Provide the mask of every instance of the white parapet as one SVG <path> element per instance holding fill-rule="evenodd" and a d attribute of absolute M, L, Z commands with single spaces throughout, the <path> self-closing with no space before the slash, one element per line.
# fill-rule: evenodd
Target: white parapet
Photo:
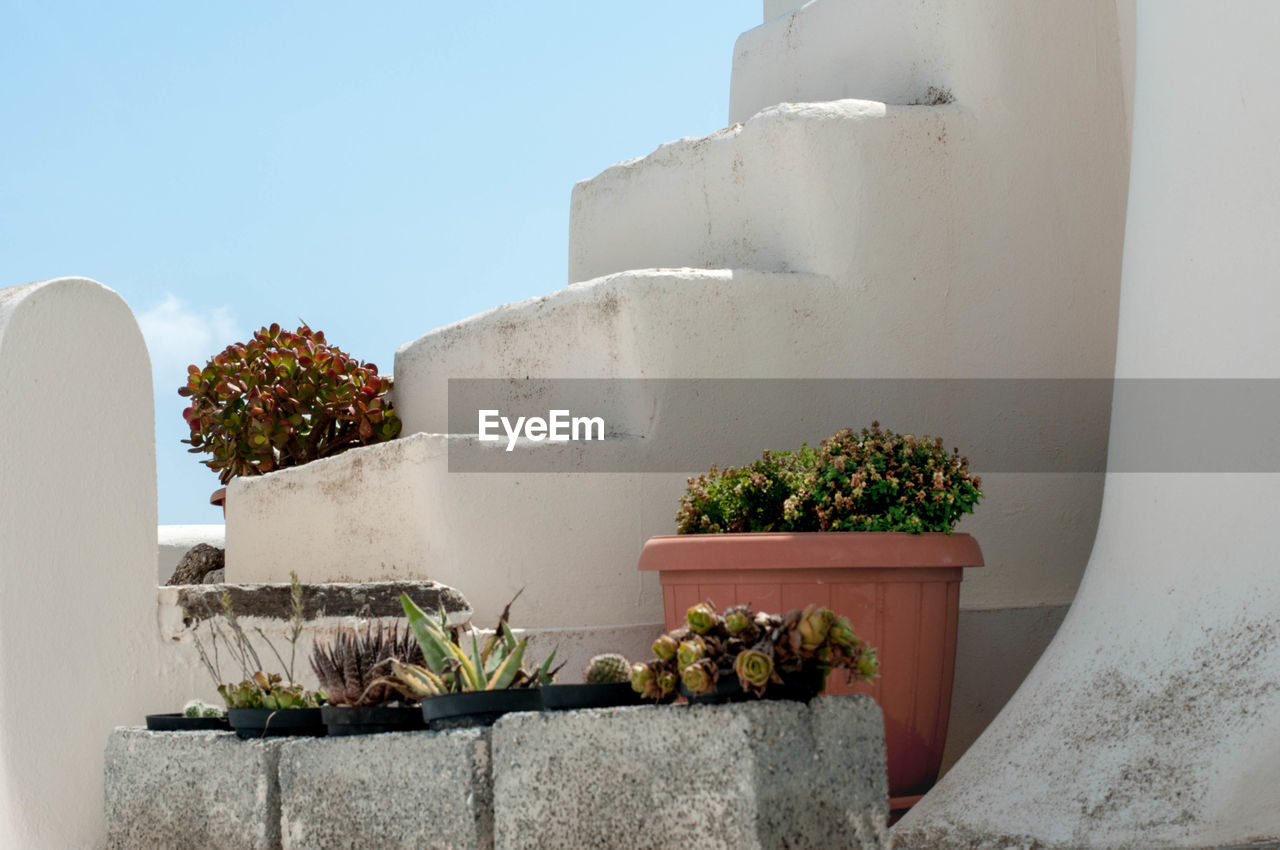
<path fill-rule="evenodd" d="M 0 290 L 0 426 L 0 715 L 0 847 L 42 850 L 95 846 L 102 841 L 103 743 L 113 726 L 133 723 L 168 702 L 178 684 L 158 669 L 155 632 L 156 494 L 151 368 L 142 336 L 128 307 L 116 293 L 88 279 L 65 278 Z M 75 405 L 53 416 L 33 413 L 56 390 Z"/>
<path fill-rule="evenodd" d="M 1120 379 L 1158 379 L 1167 388 L 1184 379 L 1212 379 L 1189 404 L 1234 400 L 1234 408 L 1218 407 L 1212 428 L 1191 430 L 1180 420 L 1144 425 L 1141 405 L 1118 410 L 1112 425 L 1112 457 L 1097 540 L 1079 594 L 1055 640 L 1016 695 L 968 753 L 899 826 L 899 845 L 924 848 L 1011 846 L 1091 848 L 1273 846 L 1280 837 L 1280 602 L 1275 540 L 1280 491 L 1274 421 L 1250 422 L 1237 416 L 1255 400 L 1221 392 L 1241 378 L 1280 379 L 1274 318 L 1280 314 L 1280 243 L 1274 237 L 1280 218 L 1275 189 L 1280 177 L 1274 142 L 1280 132 L 1280 92 L 1274 84 L 1280 7 L 1269 0 L 1208 4 L 1153 1 L 1139 6 L 1134 151 L 1116 371 Z M 1171 432 L 1186 454 L 1167 458 L 1170 471 L 1125 472 L 1129 453 L 1167 434 Z M 1176 463 L 1193 457 L 1237 459 L 1245 446 L 1257 472 L 1180 472 Z M 1185 61 L 1188 44 L 1196 45 L 1196 62 Z M 1257 387 L 1274 404 L 1274 387 Z M 1214 104 L 1210 116 L 1195 104 Z"/>

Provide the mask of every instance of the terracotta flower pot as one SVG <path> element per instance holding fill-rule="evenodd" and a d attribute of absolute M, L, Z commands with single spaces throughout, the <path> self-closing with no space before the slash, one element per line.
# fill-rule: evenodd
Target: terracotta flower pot
<path fill-rule="evenodd" d="M 682 626 L 687 608 L 709 599 L 720 609 L 749 602 L 755 610 L 780 613 L 813 603 L 827 606 L 850 619 L 856 634 L 878 650 L 881 672 L 874 682 L 849 687 L 838 670 L 828 678 L 826 693 L 866 692 L 878 701 L 884 713 L 891 799 L 901 807 L 936 782 L 945 743 L 954 673 L 959 590 L 964 568 L 984 565 L 979 544 L 968 534 L 844 533 L 682 535 L 653 537 L 643 547 L 639 569 L 657 571 L 663 588 L 666 628 Z"/>
<path fill-rule="evenodd" d="M 220 507 L 225 520 L 225 507 L 227 488 L 223 487 L 214 491 L 211 495 L 210 500 L 210 504 Z"/>

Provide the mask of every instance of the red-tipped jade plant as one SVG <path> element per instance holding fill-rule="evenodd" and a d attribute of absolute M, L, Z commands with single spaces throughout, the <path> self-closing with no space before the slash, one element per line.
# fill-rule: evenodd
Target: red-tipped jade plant
<path fill-rule="evenodd" d="M 303 325 L 293 334 L 273 324 L 256 332 L 249 343 L 233 343 L 202 367 L 188 366 L 188 383 L 177 391 L 192 401 L 183 414 L 190 428 L 190 452 L 212 454 L 203 463 L 216 472 L 224 485 L 235 476 L 256 475 L 334 455 L 349 448 L 390 440 L 398 435 L 402 426 L 387 397 L 390 381 L 371 363 L 361 363 L 326 341 L 323 333 Z"/>

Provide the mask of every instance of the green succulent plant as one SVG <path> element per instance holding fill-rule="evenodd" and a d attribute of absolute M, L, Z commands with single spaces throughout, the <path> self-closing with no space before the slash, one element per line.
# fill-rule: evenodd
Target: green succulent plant
<path fill-rule="evenodd" d="M 655 656 L 661 660 L 671 660 L 676 657 L 679 647 L 679 642 L 674 639 L 671 635 L 663 634 L 652 644 L 652 650 Z"/>
<path fill-rule="evenodd" d="M 631 666 L 629 661 L 622 655 L 614 653 L 595 655 L 584 668 L 583 675 L 584 682 L 590 684 L 608 684 L 629 682 L 631 674 Z"/>
<path fill-rule="evenodd" d="M 285 671 L 285 675 L 264 672 L 264 666 L 253 644 L 245 632 L 233 607 L 229 593 L 225 592 L 221 596 L 222 616 L 227 633 L 211 617 L 210 622 L 212 652 L 206 650 L 197 630 L 192 637 L 201 661 L 215 683 L 216 689 L 223 698 L 228 708 L 254 708 L 281 709 L 318 707 L 327 701 L 324 690 L 310 691 L 295 682 L 293 674 L 297 642 L 302 633 L 304 618 L 302 586 L 296 572 L 291 572 L 289 632 L 290 655 L 287 663 L 271 641 L 260 628 L 255 630 Z M 243 679 L 237 683 L 224 683 L 220 668 L 218 647 L 221 642 L 240 668 Z"/>
<path fill-rule="evenodd" d="M 981 478 L 970 475 L 967 461 L 955 448 L 949 455 L 940 439 L 898 434 L 875 423 L 858 433 L 844 429 L 823 442 L 815 454 L 813 465 L 788 509 L 788 516 L 816 516 L 820 531 L 901 531 L 917 533 L 928 531 L 950 532 L 965 513 L 972 513 L 981 496 Z"/>
<path fill-rule="evenodd" d="M 552 683 L 557 669 L 551 668 L 556 652 L 552 651 L 541 666 L 531 672 L 523 667 L 527 639 L 516 640 L 508 624 L 511 602 L 504 608 L 494 632 L 481 644 L 472 633 L 469 649 L 464 649 L 458 629 L 450 627 L 443 611 L 436 618 L 426 614 L 406 595 L 402 594 L 401 602 L 413 634 L 422 652 L 423 664 L 402 663 L 392 658 L 390 662 L 392 672 L 384 681 L 408 698 L 418 699 L 450 693 L 537 687 Z"/>
<path fill-rule="evenodd" d="M 704 635 L 711 631 L 717 624 L 717 616 L 713 606 L 708 603 L 700 603 L 689 608 L 686 614 L 686 619 L 689 629 L 696 634 Z"/>
<path fill-rule="evenodd" d="M 847 531 L 951 532 L 963 515 L 972 512 L 982 497 L 980 477 L 969 474 L 968 461 L 954 449 L 948 454 L 940 439 L 898 434 L 873 422 L 870 429 L 838 431 L 815 450 L 803 445 L 797 452 L 765 452 L 761 459 L 745 467 L 720 470 L 713 466 L 709 472 L 690 479 L 676 516 L 678 534 L 713 533 Z"/>
<path fill-rule="evenodd" d="M 349 448 L 388 440 L 397 436 L 402 426 L 387 396 L 390 383 L 372 363 L 360 363 L 326 341 L 322 331 L 314 331 L 305 324 L 291 333 L 276 324 L 258 330 L 248 343 L 234 343 L 208 361 L 204 367 L 188 366 L 188 382 L 177 391 L 191 401 L 183 415 L 190 429 L 190 452 L 213 455 L 201 462 L 217 473 L 223 485 L 236 476 L 255 475 L 337 454 Z"/>
<path fill-rule="evenodd" d="M 744 637 L 753 627 L 753 621 L 750 613 L 749 606 L 736 606 L 727 610 L 724 615 L 725 628 L 730 637 Z"/>
<path fill-rule="evenodd" d="M 686 625 L 659 638 L 654 644 L 656 658 L 646 663 L 632 665 L 632 688 L 646 698 L 659 701 L 670 696 L 678 681 L 693 697 L 708 693 L 724 676 L 735 676 L 744 691 L 757 697 L 764 695 L 770 685 L 785 683 L 786 677 L 817 672 L 824 677 L 836 668 L 844 671 L 847 681 L 864 681 L 878 674 L 876 652 L 855 636 L 850 621 L 827 608 L 813 605 L 780 615 L 752 611 L 748 604 L 731 607 L 721 617 L 710 601 L 689 608 Z M 671 646 L 677 647 L 673 656 L 669 654 Z"/>
<path fill-rule="evenodd" d="M 785 503 L 801 485 L 812 464 L 813 451 L 806 446 L 797 451 L 765 451 L 760 459 L 744 467 L 719 469 L 713 465 L 708 473 L 687 479 L 688 488 L 676 516 L 677 534 L 734 533 L 802 530 L 784 516 Z"/>
<path fill-rule="evenodd" d="M 718 664 L 712 659 L 706 658 L 686 666 L 681 674 L 681 680 L 684 686 L 695 696 L 711 691 L 715 687 L 718 677 Z"/>
<path fill-rule="evenodd" d="M 743 689 L 761 696 L 772 681 L 781 681 L 774 671 L 773 658 L 768 652 L 755 649 L 745 649 L 736 656 L 733 668 Z"/>
<path fill-rule="evenodd" d="M 268 674 L 258 671 L 251 677 L 236 684 L 220 685 L 218 689 L 229 708 L 269 709 L 276 710 L 318 707 L 326 702 L 323 692 L 305 690 L 301 684 L 282 684 L 282 675 L 274 673 Z"/>

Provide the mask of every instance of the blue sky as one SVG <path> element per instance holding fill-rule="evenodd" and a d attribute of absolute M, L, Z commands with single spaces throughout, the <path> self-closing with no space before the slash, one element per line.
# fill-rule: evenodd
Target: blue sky
<path fill-rule="evenodd" d="M 708 134 L 726 123 L 731 50 L 738 34 L 760 23 L 761 0 L 436 3 L 93 4 L 0 2 L 0 287 L 72 274 L 91 277 L 120 292 L 138 316 L 151 349 L 156 386 L 160 522 L 220 522 L 207 500 L 218 480 L 186 450 L 178 387 L 189 363 L 203 360 L 263 324 L 306 322 L 353 355 L 391 371 L 396 348 L 434 328 L 501 303 L 547 293 L 566 284 L 568 204 L 573 183 L 680 136 Z"/>

